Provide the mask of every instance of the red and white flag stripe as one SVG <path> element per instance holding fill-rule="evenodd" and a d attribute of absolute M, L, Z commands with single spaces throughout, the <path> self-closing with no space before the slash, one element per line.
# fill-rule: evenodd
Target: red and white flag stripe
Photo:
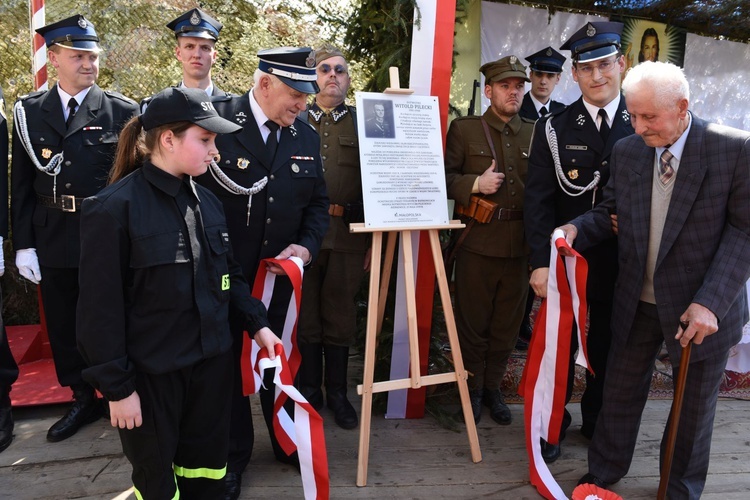
<path fill-rule="evenodd" d="M 451 79 L 456 0 L 418 0 L 415 10 L 412 43 L 409 87 L 418 95 L 438 96 L 443 142 L 445 142 Z M 390 379 L 408 378 L 411 369 L 419 369 L 423 375 L 427 373 L 433 303 L 435 274 L 428 233 L 422 230 L 413 242 L 415 259 L 417 316 L 421 367 L 409 367 L 409 351 L 408 332 L 403 284 L 403 258 L 399 253 L 399 266 Z M 392 391 L 388 392 L 387 418 L 420 418 L 424 416 L 425 392 L 424 388 Z"/>
<path fill-rule="evenodd" d="M 586 321 L 587 307 L 585 289 L 588 267 L 584 258 L 569 247 L 561 231 L 555 231 L 550 259 L 547 298 L 543 301 L 535 322 L 533 335 L 518 393 L 524 397 L 524 410 L 527 452 L 529 457 L 530 479 L 541 495 L 548 499 L 566 499 L 567 497 L 555 480 L 541 456 L 540 439 L 558 445 L 564 409 L 572 330 L 575 325 L 579 348 L 576 362 L 590 370 L 587 359 L 585 337 L 582 327 Z M 575 256 L 562 258 L 558 253 L 561 246 L 570 249 Z"/>
<path fill-rule="evenodd" d="M 48 80 L 46 64 L 47 54 L 44 38 L 35 32 L 35 30 L 45 25 L 45 4 L 44 0 L 31 0 L 29 3 L 31 24 L 32 44 L 32 67 L 34 74 L 34 84 L 35 90 L 46 90 L 48 87 Z"/>
<path fill-rule="evenodd" d="M 275 433 L 280 445 L 288 455 L 298 451 L 305 500 L 327 500 L 329 496 L 330 484 L 325 439 L 322 418 L 293 385 L 293 377 L 281 345 L 277 345 L 275 351 L 276 357 L 273 361 L 269 359 L 266 348 L 260 350 L 255 368 L 256 374 L 262 379 L 262 372 L 269 368 L 275 368 L 274 380 L 277 396 L 275 403 L 274 420 Z M 295 402 L 293 419 L 288 415 L 281 402 L 280 392 Z"/>

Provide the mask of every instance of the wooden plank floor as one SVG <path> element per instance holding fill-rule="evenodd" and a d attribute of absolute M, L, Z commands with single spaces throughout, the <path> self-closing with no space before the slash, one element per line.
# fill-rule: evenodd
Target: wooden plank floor
<path fill-rule="evenodd" d="M 511 405 L 514 420 L 510 426 L 500 427 L 492 421 L 486 408 L 478 429 L 483 461 L 477 464 L 471 462 L 468 441 L 465 432 L 453 432 L 442 428 L 430 417 L 420 420 L 387 420 L 380 416 L 373 417 L 368 486 L 360 488 L 356 486 L 358 431 L 345 431 L 334 425 L 329 409 L 323 410 L 331 481 L 331 498 L 477 499 L 481 498 L 506 499 L 541 498 L 529 483 L 524 438 L 521 405 Z M 116 431 L 103 420 L 87 426 L 75 436 L 60 443 L 46 443 L 46 430 L 64 411 L 64 405 L 16 409 L 15 441 L 0 456 L 0 498 L 17 500 L 66 499 L 114 499 L 135 498 L 130 492 L 130 465 L 122 455 Z M 747 499 L 750 491 L 750 402 L 729 400 L 719 402 L 715 426 L 710 471 L 703 499 Z M 653 400 L 647 404 L 633 466 L 629 475 L 616 485 L 615 490 L 626 499 L 654 499 L 658 485 L 658 446 L 670 402 Z M 259 408 L 255 400 L 253 410 L 256 416 L 256 447 L 251 463 L 243 477 L 243 498 L 303 498 L 300 477 L 294 469 L 274 461 L 264 426 L 259 418 Z M 586 441 L 577 431 L 580 421 L 578 405 L 569 405 L 574 420 L 560 459 L 550 467 L 564 491 L 571 493 L 578 478 L 586 472 Z M 350 399 L 359 402 L 351 388 Z"/>

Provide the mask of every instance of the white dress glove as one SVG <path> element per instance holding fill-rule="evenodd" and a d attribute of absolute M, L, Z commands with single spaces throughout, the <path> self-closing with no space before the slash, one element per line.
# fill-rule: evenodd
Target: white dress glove
<path fill-rule="evenodd" d="M 39 264 L 35 248 L 29 248 L 27 249 L 19 249 L 16 253 L 16 265 L 21 276 L 36 284 L 40 282 L 42 278 L 39 266 Z"/>

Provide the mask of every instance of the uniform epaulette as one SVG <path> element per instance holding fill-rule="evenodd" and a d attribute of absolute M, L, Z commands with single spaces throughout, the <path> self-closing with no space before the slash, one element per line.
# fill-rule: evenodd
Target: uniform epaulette
<path fill-rule="evenodd" d="M 118 92 L 109 90 L 104 90 L 104 93 L 112 97 L 117 98 L 124 101 L 128 103 L 137 104 L 134 100 Z"/>
<path fill-rule="evenodd" d="M 223 102 L 230 101 L 234 96 L 233 94 L 226 92 L 225 91 L 225 95 L 211 96 L 211 101 L 214 102 Z"/>
<path fill-rule="evenodd" d="M 295 120 L 297 120 L 303 123 L 317 134 L 317 130 L 315 129 L 313 125 L 312 125 L 307 121 L 297 116 Z"/>
<path fill-rule="evenodd" d="M 466 116 L 462 116 L 454 118 L 453 121 L 463 120 L 467 120 L 471 119 L 472 120 L 481 118 L 482 115 L 464 115 Z"/>
<path fill-rule="evenodd" d="M 536 123 L 536 120 L 530 119 L 519 115 L 522 121 L 528 123 L 532 124 Z"/>
<path fill-rule="evenodd" d="M 47 90 L 39 90 L 41 91 L 37 91 L 22 95 L 17 98 L 18 101 L 24 101 L 28 99 L 38 97 L 49 91 Z"/>
<path fill-rule="evenodd" d="M 547 116 L 555 116 L 565 111 L 565 110 L 570 106 L 566 104 L 562 107 L 557 109 L 550 112 Z"/>

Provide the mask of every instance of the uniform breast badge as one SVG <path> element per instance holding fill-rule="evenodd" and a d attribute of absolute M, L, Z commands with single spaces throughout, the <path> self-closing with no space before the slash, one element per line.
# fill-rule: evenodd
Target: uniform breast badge
<path fill-rule="evenodd" d="M 585 117 L 583 114 L 579 114 L 577 118 L 576 117 L 576 121 L 579 126 L 583 126 L 585 122 Z"/>
<path fill-rule="evenodd" d="M 572 169 L 568 171 L 568 177 L 572 180 L 574 180 L 578 178 L 579 177 L 579 173 L 577 169 Z"/>
<path fill-rule="evenodd" d="M 41 156 L 45 159 L 47 159 L 51 158 L 52 154 L 52 152 L 51 150 L 47 148 L 43 148 L 41 152 Z"/>
<path fill-rule="evenodd" d="M 247 119 L 247 115 L 243 112 L 241 111 L 235 115 L 235 119 L 237 123 L 241 125 L 245 123 Z"/>
<path fill-rule="evenodd" d="M 243 170 L 247 169 L 250 163 L 248 159 L 244 158 L 238 158 L 237 163 L 237 167 L 242 170 Z"/>
<path fill-rule="evenodd" d="M 294 162 L 291 166 L 291 170 L 295 173 L 299 173 L 300 169 L 298 165 L 295 163 Z"/>

